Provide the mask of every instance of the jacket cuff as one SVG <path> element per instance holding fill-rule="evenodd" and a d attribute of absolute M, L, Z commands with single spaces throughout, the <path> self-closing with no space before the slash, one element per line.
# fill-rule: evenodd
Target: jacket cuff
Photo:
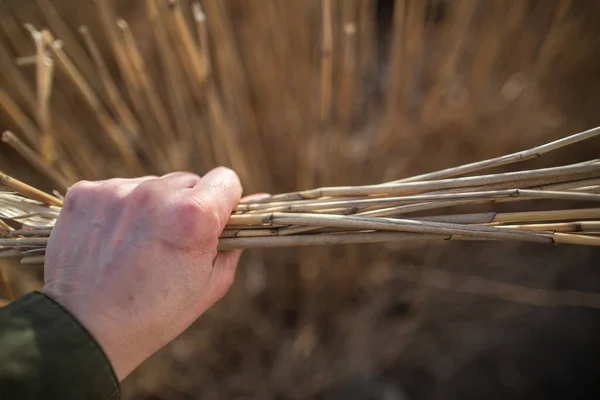
<path fill-rule="evenodd" d="M 115 400 L 120 398 L 120 386 L 110 362 L 99 344 L 90 333 L 78 320 L 59 304 L 49 297 L 39 292 L 32 292 L 0 309 L 0 398 L 5 399 L 43 398 L 68 400 L 79 399 Z"/>

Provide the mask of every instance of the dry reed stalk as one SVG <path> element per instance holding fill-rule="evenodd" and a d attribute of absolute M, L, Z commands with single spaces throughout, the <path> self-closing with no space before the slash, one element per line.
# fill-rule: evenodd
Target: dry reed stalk
<path fill-rule="evenodd" d="M 185 78 L 178 67 L 177 62 L 177 57 L 172 47 L 172 43 L 169 38 L 164 22 L 160 17 L 154 1 L 150 0 L 147 4 L 148 15 L 153 27 L 153 32 L 156 40 L 162 66 L 164 70 L 167 83 L 167 90 L 174 122 L 177 129 L 177 139 L 173 141 L 176 145 L 174 149 L 174 154 L 171 158 L 172 165 L 176 166 L 176 169 L 185 170 L 192 169 L 190 164 L 194 145 L 194 134 L 191 122 L 188 117 L 193 114 L 193 110 L 188 106 L 191 101 L 188 97 L 184 97 L 186 92 L 185 87 L 186 83 Z M 207 157 L 209 146 L 200 146 L 205 159 Z M 208 158 L 209 163 L 213 158 Z"/>
<path fill-rule="evenodd" d="M 262 139 L 259 134 L 248 87 L 248 82 L 236 47 L 237 43 L 231 22 L 227 15 L 227 4 L 218 0 L 204 0 L 203 7 L 208 17 L 207 24 L 214 48 L 218 49 L 212 58 L 215 69 L 220 71 L 219 92 L 216 85 L 207 85 L 207 100 L 211 115 L 214 120 L 211 125 L 218 130 L 214 134 L 213 146 L 225 141 L 225 148 L 219 153 L 228 153 L 228 164 L 238 171 L 248 190 L 253 191 L 271 191 L 272 185 L 270 181 Z M 257 184 L 255 176 L 261 176 L 265 179 L 261 189 Z M 252 154 L 252 161 L 249 160 L 247 154 Z M 241 126 L 245 128 L 242 136 Z M 222 131 L 217 128 L 222 126 Z M 241 148 L 246 149 L 242 153 Z M 225 108 L 224 104 L 230 105 Z M 233 121 L 239 122 L 234 125 Z"/>
<path fill-rule="evenodd" d="M 206 77 L 210 74 L 211 70 L 211 59 L 209 47 L 208 30 L 206 24 L 206 16 L 203 11 L 199 2 L 194 2 L 192 5 L 192 10 L 196 27 L 197 35 L 201 53 L 201 57 L 204 73 Z"/>
<path fill-rule="evenodd" d="M 54 170 L 47 160 L 37 155 L 37 153 L 13 134 L 12 132 L 7 131 L 2 134 L 2 141 L 10 146 L 22 156 L 26 161 L 43 175 L 44 175 L 57 185 L 60 191 L 65 192 L 69 185 L 69 182 L 62 176 Z"/>
<path fill-rule="evenodd" d="M 36 114 L 38 122 L 38 126 L 41 132 L 40 145 L 40 153 L 43 161 L 51 166 L 56 158 L 56 153 L 54 140 L 51 129 L 50 109 L 50 99 L 52 90 L 52 86 L 54 67 L 54 62 L 47 54 L 47 44 L 43 37 L 43 33 L 36 31 L 32 25 L 26 23 L 26 27 L 29 31 L 34 41 L 36 48 L 36 62 L 37 110 Z"/>
<path fill-rule="evenodd" d="M 34 0 L 44 16 L 49 26 L 53 31 L 65 44 L 69 49 L 69 54 L 77 68 L 82 73 L 86 80 L 105 102 L 108 100 L 103 89 L 100 81 L 96 77 L 96 71 L 93 67 L 92 63 L 86 54 L 78 40 L 49 0 Z"/>
<path fill-rule="evenodd" d="M 15 88 L 21 98 L 25 103 L 28 109 L 26 110 L 29 115 L 35 115 L 36 105 L 36 97 L 33 91 L 27 82 L 27 80 L 15 65 L 12 59 L 3 44 L 0 44 L 0 72 L 6 77 L 8 82 Z"/>
<path fill-rule="evenodd" d="M 83 25 L 78 29 L 94 62 L 103 85 L 108 97 L 113 111 L 117 114 L 129 133 L 135 138 L 139 138 L 141 129 L 140 125 L 118 90 L 117 86 L 109 72 L 108 68 L 87 26 Z"/>
<path fill-rule="evenodd" d="M 123 38 L 124 47 L 134 70 L 139 90 L 142 95 L 148 102 L 150 111 L 148 117 L 153 117 L 157 124 L 160 137 L 165 137 L 169 142 L 173 141 L 175 132 L 164 106 L 159 96 L 145 64 L 143 58 L 136 41 L 126 21 L 121 19 L 117 21 L 117 25 Z"/>
<path fill-rule="evenodd" d="M 2 293 L 5 295 L 3 297 L 9 302 L 15 301 L 16 297 L 12 289 L 12 287 L 8 279 L 4 266 L 0 266 L 0 293 Z M 2 305 L 1 303 L 0 306 Z"/>
<path fill-rule="evenodd" d="M 388 183 L 393 183 L 417 181 L 445 178 L 497 167 L 528 160 L 543 156 L 545 154 L 582 141 L 587 140 L 600 135 L 600 127 L 597 127 L 578 133 L 526 150 L 517 152 L 499 157 L 463 165 L 434 172 L 394 181 Z"/>
<path fill-rule="evenodd" d="M 321 122 L 324 126 L 329 123 L 331 117 L 332 97 L 333 63 L 333 39 L 332 6 L 331 0 L 321 0 L 322 9 L 321 10 L 322 41 L 321 46 L 321 80 L 320 84 L 321 96 Z"/>
<path fill-rule="evenodd" d="M 117 19 L 109 1 L 93 0 L 99 15 L 100 20 L 104 29 L 104 32 L 107 37 L 112 49 L 113 54 L 123 78 L 125 84 L 131 101 L 139 115 L 140 105 L 142 101 L 141 95 L 134 84 L 136 81 L 135 73 L 131 65 L 120 34 L 119 34 L 116 23 Z"/>
<path fill-rule="evenodd" d="M 193 74 L 194 80 L 202 85 L 206 81 L 208 74 L 207 63 L 208 59 L 204 59 L 195 42 L 193 33 L 186 21 L 180 2 L 177 0 L 168 0 L 167 3 L 170 13 L 174 19 L 177 37 L 174 42 L 181 43 L 185 53 L 181 55 L 183 59 L 189 61 L 190 70 Z M 206 30 L 205 23 L 205 17 L 202 21 L 203 14 L 200 9 L 196 16 L 201 19 L 198 21 L 201 31 L 198 33 L 202 36 L 202 29 Z M 203 38 L 206 39 L 206 34 Z"/>
<path fill-rule="evenodd" d="M 103 104 L 78 70 L 62 50 L 56 43 L 50 32 L 44 31 L 43 38 L 63 69 L 72 80 L 74 84 L 93 111 L 99 122 L 104 129 L 110 140 L 125 162 L 131 170 L 139 174 L 143 170 L 140 164 L 136 154 L 118 126 L 112 119 L 105 108 Z"/>
<path fill-rule="evenodd" d="M 15 179 L 5 174 L 0 172 L 0 184 L 10 189 L 27 197 L 38 201 L 44 204 L 52 205 L 60 207 L 62 206 L 62 201 L 55 197 L 47 194 L 37 189 Z"/>
<path fill-rule="evenodd" d="M 18 127 L 30 146 L 39 146 L 39 139 L 41 135 L 35 124 L 23 111 L 4 90 L 0 89 L 0 108 L 4 109 L 7 114 Z"/>

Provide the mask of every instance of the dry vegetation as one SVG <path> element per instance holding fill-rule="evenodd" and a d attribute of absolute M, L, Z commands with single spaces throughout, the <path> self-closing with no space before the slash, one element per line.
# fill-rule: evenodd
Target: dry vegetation
<path fill-rule="evenodd" d="M 2 138 L 0 169 L 44 191 L 61 193 L 74 180 L 130 176 L 184 169 L 202 173 L 216 165 L 229 165 L 240 173 L 246 192 L 284 193 L 336 185 L 363 185 L 386 182 L 530 148 L 600 124 L 597 114 L 599 55 L 594 45 L 600 6 L 584 0 L 521 1 L 431 0 L 201 0 L 201 6 L 185 0 L 110 1 L 6 0 L 0 4 L 0 129 L 14 132 Z M 142 366 L 124 385 L 125 399 L 251 398 L 373 398 L 360 390 L 401 385 L 411 398 L 531 398 L 531 390 L 556 398 L 581 390 L 598 394 L 598 297 L 590 292 L 600 291 L 597 250 L 584 246 L 486 242 L 422 242 L 247 250 L 232 292 L 186 333 Z M 518 164 L 520 169 L 548 168 L 597 158 L 598 138 Z M 3 263 L 6 284 L 0 290 L 5 300 L 40 285 L 40 266 Z M 573 208 L 573 197 L 533 201 L 539 210 Z M 506 213 L 522 211 L 522 202 L 500 202 L 493 209 Z M 490 201 L 468 207 L 472 213 L 490 212 Z M 465 213 L 464 204 L 451 204 L 448 212 Z M 495 167 L 495 174 L 516 170 L 513 165 Z"/>

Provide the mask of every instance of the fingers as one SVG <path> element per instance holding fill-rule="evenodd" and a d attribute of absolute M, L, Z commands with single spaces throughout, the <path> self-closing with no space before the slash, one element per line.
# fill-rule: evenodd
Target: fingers
<path fill-rule="evenodd" d="M 216 230 L 220 233 L 224 228 L 232 211 L 240 201 L 242 191 L 242 187 L 239 178 L 235 172 L 227 168 L 220 167 L 212 170 L 199 180 L 199 181 L 193 188 L 189 190 L 189 194 L 198 204 L 202 205 L 205 209 L 209 210 L 217 216 L 217 225 Z"/>

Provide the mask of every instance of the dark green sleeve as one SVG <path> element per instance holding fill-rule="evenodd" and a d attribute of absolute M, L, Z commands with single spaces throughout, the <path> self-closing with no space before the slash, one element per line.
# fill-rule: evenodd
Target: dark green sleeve
<path fill-rule="evenodd" d="M 33 292 L 0 309 L 0 400 L 32 400 L 42 399 L 79 400 L 86 399 L 111 400 L 120 398 L 120 388 L 111 365 L 104 352 L 86 329 L 69 313 L 50 298 L 39 292 Z"/>

